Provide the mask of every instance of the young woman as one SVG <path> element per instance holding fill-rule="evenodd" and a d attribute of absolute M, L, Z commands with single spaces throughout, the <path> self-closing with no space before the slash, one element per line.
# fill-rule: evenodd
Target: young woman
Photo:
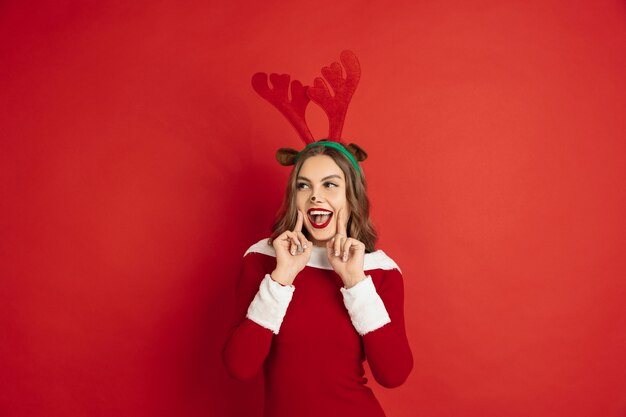
<path fill-rule="evenodd" d="M 237 289 L 236 320 L 224 348 L 223 359 L 228 372 L 237 379 L 246 380 L 263 370 L 265 379 L 265 417 L 350 416 L 384 416 L 384 412 L 366 382 L 363 365 L 366 359 L 376 381 L 386 387 L 396 387 L 405 381 L 414 364 L 405 331 L 403 308 L 403 283 L 400 268 L 381 250 L 375 250 L 376 234 L 369 218 L 369 205 L 364 177 L 354 155 L 355 151 L 337 142 L 319 141 L 310 144 L 299 153 L 289 179 L 283 205 L 271 237 L 252 245 L 245 253 Z"/>

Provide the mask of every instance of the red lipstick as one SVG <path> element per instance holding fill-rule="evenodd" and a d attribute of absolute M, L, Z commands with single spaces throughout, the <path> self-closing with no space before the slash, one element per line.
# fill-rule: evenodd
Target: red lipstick
<path fill-rule="evenodd" d="M 330 222 L 332 218 L 333 212 L 329 210 L 325 209 L 317 208 L 312 208 L 307 211 L 309 221 L 312 227 L 318 229 L 322 229 L 326 227 Z M 322 223 L 316 223 L 316 219 L 322 218 L 328 215 L 328 218 Z"/>

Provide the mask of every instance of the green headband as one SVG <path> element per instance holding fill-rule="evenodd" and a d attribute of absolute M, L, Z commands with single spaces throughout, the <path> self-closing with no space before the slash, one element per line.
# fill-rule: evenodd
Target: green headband
<path fill-rule="evenodd" d="M 359 173 L 362 173 L 361 169 L 353 155 L 341 144 L 334 141 L 321 140 L 319 141 L 310 143 L 301 151 L 296 155 L 294 159 L 294 164 L 298 160 L 301 154 L 306 150 L 314 146 L 324 146 L 336 149 L 343 153 L 351 162 Z"/>

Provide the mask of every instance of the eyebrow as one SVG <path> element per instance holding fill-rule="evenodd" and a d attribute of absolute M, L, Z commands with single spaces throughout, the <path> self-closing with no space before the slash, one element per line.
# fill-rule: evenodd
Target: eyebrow
<path fill-rule="evenodd" d="M 341 176 L 334 174 L 332 175 L 330 175 L 323 178 L 322 179 L 321 181 L 324 181 L 332 178 L 336 178 L 342 180 Z M 304 180 L 308 182 L 310 182 L 312 181 L 307 178 L 302 176 L 298 176 L 297 179 L 302 180 Z"/>

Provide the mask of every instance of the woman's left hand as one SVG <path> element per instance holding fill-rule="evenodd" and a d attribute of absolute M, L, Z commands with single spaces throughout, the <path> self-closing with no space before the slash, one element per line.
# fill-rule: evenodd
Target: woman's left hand
<path fill-rule="evenodd" d="M 337 215 L 337 232 L 335 236 L 327 242 L 327 254 L 330 264 L 343 281 L 345 288 L 351 288 L 359 282 L 366 278 L 363 269 L 364 265 L 365 245 L 357 239 L 347 237 L 347 229 L 346 224 L 341 216 L 343 209 L 340 209 Z"/>

